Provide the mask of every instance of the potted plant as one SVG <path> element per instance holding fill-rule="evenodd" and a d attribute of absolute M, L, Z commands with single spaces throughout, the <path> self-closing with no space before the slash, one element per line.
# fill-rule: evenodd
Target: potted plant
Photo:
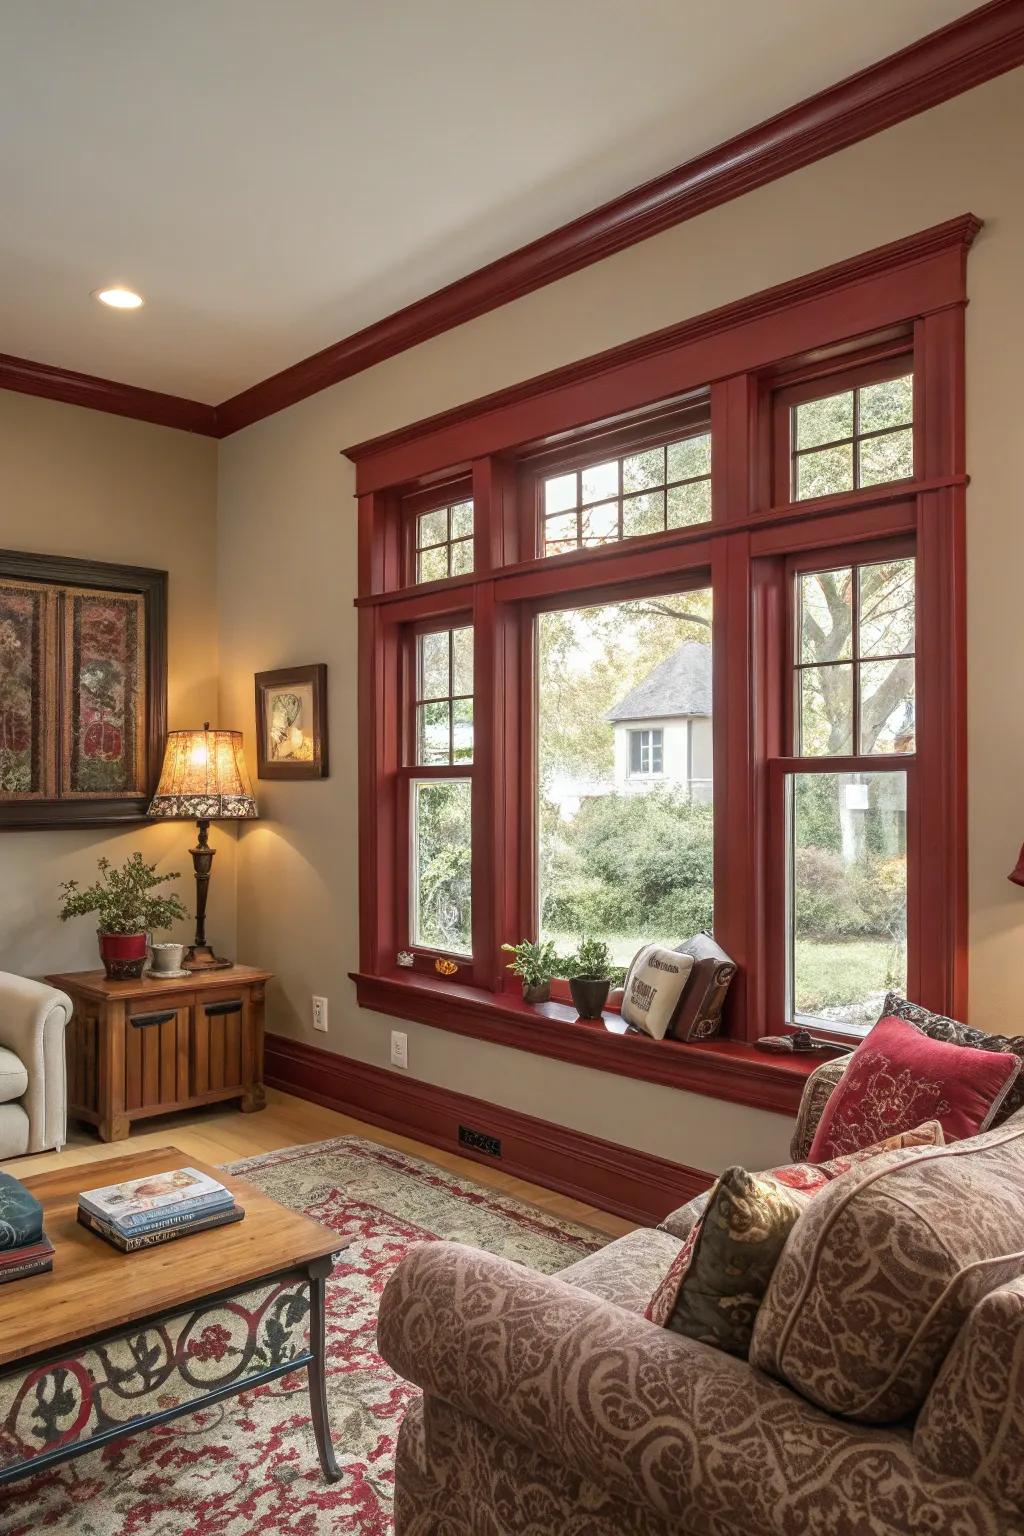
<path fill-rule="evenodd" d="M 558 966 L 558 962 L 553 941 L 522 941 L 519 945 L 503 944 L 502 950 L 515 956 L 506 968 L 521 978 L 523 1000 L 529 1003 L 538 1003 L 548 1001 L 550 996 L 550 982 Z"/>
<path fill-rule="evenodd" d="M 608 947 L 603 941 L 584 938 L 567 968 L 570 991 L 579 1017 L 586 1019 L 600 1019 L 611 988 L 613 967 Z"/>
<path fill-rule="evenodd" d="M 83 889 L 75 879 L 60 883 L 63 903 L 60 913 L 61 920 L 91 913 L 97 914 L 100 954 L 108 977 L 115 979 L 135 978 L 141 976 L 146 957 L 147 935 L 152 930 L 168 927 L 174 920 L 186 918 L 188 914 L 176 894 L 153 895 L 156 887 L 178 878 L 177 872 L 162 875 L 136 851 L 118 869 L 105 857 L 98 860 L 99 878 L 92 886 Z"/>

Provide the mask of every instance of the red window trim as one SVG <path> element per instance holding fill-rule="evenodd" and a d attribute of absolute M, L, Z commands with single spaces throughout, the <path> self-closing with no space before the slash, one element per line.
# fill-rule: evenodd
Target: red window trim
<path fill-rule="evenodd" d="M 715 826 L 716 934 L 741 966 L 729 1006 L 730 1049 L 780 1027 L 771 971 L 770 761 L 783 755 L 783 557 L 913 534 L 918 564 L 919 648 L 918 841 L 920 1001 L 963 1017 L 966 986 L 963 346 L 964 256 L 977 225 L 967 219 L 857 262 L 794 286 L 792 300 L 729 307 L 722 332 L 683 327 L 684 335 L 607 355 L 532 394 L 518 385 L 507 404 L 487 402 L 359 451 L 360 527 L 361 1003 L 440 1026 L 458 1011 L 458 1031 L 493 1038 L 494 1011 L 513 1007 L 516 1025 L 501 1042 L 551 1053 L 546 1030 L 533 1046 L 497 949 L 499 939 L 522 934 L 532 903 L 518 806 L 533 768 L 524 713 L 530 658 L 523 615 L 529 606 L 576 602 L 588 590 L 606 600 L 625 579 L 678 585 L 680 573 L 710 567 L 715 596 L 716 798 L 731 809 Z M 394 689 L 402 624 L 464 614 L 472 604 L 477 689 L 475 774 L 490 792 L 473 797 L 474 856 L 491 877 L 474 885 L 474 962 L 470 986 L 458 977 L 439 1002 L 435 976 L 395 974 L 397 825 L 388 800 L 401 749 Z M 658 397 L 699 387 L 698 363 L 711 383 L 713 515 L 709 525 L 557 557 L 515 560 L 523 535 L 517 443 L 550 440 L 580 420 L 608 421 Z M 856 333 L 877 351 L 884 328 L 900 353 L 912 328 L 916 403 L 915 480 L 810 502 L 774 504 L 771 489 L 772 400 L 780 388 L 842 353 L 849 367 Z M 395 530 L 402 498 L 415 488 L 409 470 L 442 478 L 445 464 L 471 467 L 476 524 L 476 569 L 473 575 L 402 591 Z M 576 1040 L 590 1065 L 651 1079 L 651 1058 L 676 1061 L 679 1048 L 567 1025 L 557 1031 L 560 1053 Z M 755 1057 L 744 1070 L 750 1078 L 769 1070 L 771 1058 Z"/>

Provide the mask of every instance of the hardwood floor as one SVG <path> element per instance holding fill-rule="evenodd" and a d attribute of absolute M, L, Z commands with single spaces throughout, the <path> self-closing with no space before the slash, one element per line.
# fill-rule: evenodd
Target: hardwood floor
<path fill-rule="evenodd" d="M 164 1116 L 151 1130 L 135 1130 L 125 1142 L 101 1144 L 92 1131 L 75 1123 L 70 1126 L 68 1143 L 63 1150 L 11 1160 L 0 1167 L 18 1177 L 73 1165 L 123 1156 L 126 1152 L 174 1145 L 192 1157 L 216 1165 L 284 1147 L 351 1134 L 411 1153 L 442 1168 L 532 1204 L 555 1217 L 588 1225 L 613 1238 L 632 1229 L 633 1223 L 492 1168 L 363 1123 L 341 1113 L 312 1104 L 270 1088 L 266 1110 L 244 1116 L 233 1105 Z"/>

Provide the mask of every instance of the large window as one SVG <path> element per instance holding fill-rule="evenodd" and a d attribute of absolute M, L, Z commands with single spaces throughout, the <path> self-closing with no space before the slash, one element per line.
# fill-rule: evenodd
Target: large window
<path fill-rule="evenodd" d="M 864 1031 L 893 987 L 938 1012 L 964 1016 L 966 972 L 963 335 L 964 253 L 976 226 L 968 219 L 874 254 L 723 311 L 355 449 L 360 503 L 360 1001 L 370 1008 L 532 1051 L 698 1091 L 793 1111 L 801 1066 L 754 1051 L 753 1041 L 803 1025 L 840 1036 Z M 622 1021 L 577 1022 L 562 988 L 539 1010 L 525 1006 L 502 945 L 549 937 L 563 955 L 585 938 L 604 940 L 620 968 L 649 940 L 673 945 L 709 930 L 738 968 L 726 1006 L 727 1039 L 706 1047 L 625 1037 Z"/>
<path fill-rule="evenodd" d="M 606 940 L 616 965 L 626 967 L 643 943 L 655 940 L 671 945 L 711 927 L 713 919 L 713 811 L 710 794 L 693 797 L 690 730 L 698 737 L 704 786 L 710 787 L 712 748 L 710 590 L 704 587 L 684 592 L 546 612 L 537 617 L 537 731 L 538 923 L 543 936 L 554 939 L 562 952 L 573 950 L 583 936 Z M 664 723 L 653 728 L 639 723 L 655 718 Z"/>

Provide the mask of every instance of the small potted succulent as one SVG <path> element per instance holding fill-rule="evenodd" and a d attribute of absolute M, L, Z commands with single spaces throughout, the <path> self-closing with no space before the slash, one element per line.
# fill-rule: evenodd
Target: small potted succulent
<path fill-rule="evenodd" d="M 186 918 L 188 914 L 176 894 L 152 894 L 155 888 L 177 878 L 177 872 L 162 875 L 136 851 L 118 868 L 105 857 L 98 860 L 99 878 L 92 886 L 83 889 L 75 879 L 60 883 L 63 903 L 60 913 L 61 920 L 92 913 L 97 914 L 99 949 L 107 976 L 113 980 L 141 977 L 146 958 L 147 936 L 150 930 L 166 928 L 175 920 Z"/>
<path fill-rule="evenodd" d="M 517 945 L 503 944 L 501 949 L 514 957 L 506 968 L 522 979 L 522 998 L 529 1003 L 547 1002 L 550 997 L 550 980 L 556 973 L 558 962 L 553 941 L 524 941 Z"/>
<path fill-rule="evenodd" d="M 580 1019 L 600 1019 L 611 988 L 614 968 L 607 945 L 601 940 L 584 938 L 566 968 L 573 1001 Z"/>

